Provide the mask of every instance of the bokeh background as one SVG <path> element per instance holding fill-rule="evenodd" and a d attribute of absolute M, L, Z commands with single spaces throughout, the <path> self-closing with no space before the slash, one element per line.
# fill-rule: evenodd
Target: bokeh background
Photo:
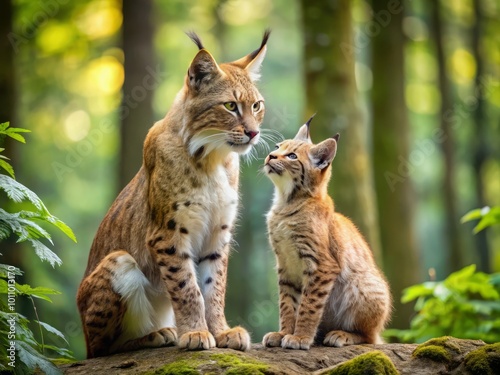
<path fill-rule="evenodd" d="M 414 307 L 399 304 L 403 288 L 427 280 L 440 279 L 470 263 L 487 272 L 500 271 L 500 232 L 497 226 L 472 235 L 473 224 L 460 224 L 460 217 L 475 207 L 500 205 L 500 3 L 495 0 L 412 1 L 362 0 L 221 0 L 199 1 L 163 0 L 43 0 L 1 0 L 0 5 L 0 122 L 10 121 L 12 126 L 30 129 L 26 146 L 7 141 L 4 147 L 16 170 L 17 180 L 34 190 L 44 201 L 51 212 L 70 225 L 79 240 L 77 244 L 55 233 L 55 250 L 64 262 L 60 268 L 40 263 L 29 248 L 2 241 L 2 263 L 18 265 L 26 271 L 24 281 L 61 290 L 51 304 L 41 301 L 37 306 L 39 317 L 64 332 L 77 359 L 85 357 L 84 340 L 74 299 L 86 265 L 89 248 L 98 225 L 120 189 L 131 179 L 141 165 L 142 142 L 150 126 L 165 115 L 184 79 L 184 74 L 198 49 L 183 32 L 194 29 L 209 50 L 219 62 L 237 59 L 259 47 L 264 28 L 272 29 L 259 87 L 266 100 L 266 114 L 263 126 L 290 138 L 312 113 L 318 112 L 311 127 L 313 142 L 341 133 L 330 190 L 338 210 L 352 218 L 370 243 L 391 284 L 396 306 L 391 327 L 408 328 Z M 226 312 L 229 322 L 247 327 L 257 343 L 266 331 L 278 329 L 277 283 L 272 252 L 268 244 L 264 216 L 272 200 L 272 184 L 259 172 L 265 155 L 261 150 L 258 161 L 242 162 L 241 211 L 234 249 L 230 262 Z M 31 317 L 34 307 L 19 301 L 20 312 Z"/>

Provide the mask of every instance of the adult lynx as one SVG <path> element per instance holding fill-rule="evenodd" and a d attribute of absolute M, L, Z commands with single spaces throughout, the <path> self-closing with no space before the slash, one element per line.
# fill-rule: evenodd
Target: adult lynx
<path fill-rule="evenodd" d="M 144 143 L 143 165 L 137 174 L 118 196 L 102 222 L 93 241 L 84 278 L 79 289 L 77 299 L 85 334 L 88 358 L 122 351 L 178 344 L 179 348 L 206 349 L 216 346 L 244 350 L 250 346 L 250 336 L 242 327 L 229 328 L 225 318 L 224 304 L 228 258 L 232 231 L 237 213 L 239 164 L 238 155 L 247 153 L 259 140 L 260 125 L 264 115 L 263 98 L 255 85 L 265 53 L 269 32 L 265 32 L 259 49 L 238 60 L 218 65 L 193 32 L 190 36 L 200 49 L 187 71 L 184 85 L 166 116 L 151 128 Z"/>
<path fill-rule="evenodd" d="M 334 210 L 334 205 L 326 190 L 331 174 L 331 163 L 336 153 L 339 134 L 316 145 L 312 144 L 309 134 L 309 120 L 299 131 L 295 138 L 279 143 L 266 159 L 265 172 L 275 185 L 275 193 L 273 205 L 267 217 L 270 242 L 276 254 L 280 293 L 280 331 L 268 333 L 262 341 L 265 346 L 280 346 L 293 349 L 309 349 L 314 340 L 327 346 L 339 347 L 352 344 L 369 343 L 381 343 L 380 334 L 389 318 L 391 307 L 391 299 L 388 284 L 375 263 L 369 247 L 359 232 L 350 220 Z"/>

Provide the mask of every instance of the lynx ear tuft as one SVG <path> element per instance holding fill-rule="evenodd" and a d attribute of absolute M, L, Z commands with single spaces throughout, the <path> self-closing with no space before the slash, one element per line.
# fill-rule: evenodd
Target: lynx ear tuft
<path fill-rule="evenodd" d="M 197 46 L 199 49 L 200 50 L 204 49 L 204 47 L 199 37 L 195 32 L 191 30 L 192 31 L 187 31 L 186 34 Z"/>
<path fill-rule="evenodd" d="M 310 132 L 309 127 L 312 120 L 316 114 L 315 112 L 304 125 L 302 125 L 295 137 L 294 140 L 303 141 L 310 143 L 312 143 L 310 136 Z"/>
<path fill-rule="evenodd" d="M 254 51 L 242 58 L 231 63 L 238 66 L 247 71 L 252 81 L 258 81 L 260 77 L 260 72 L 261 66 L 265 56 L 267 49 L 266 45 L 271 32 L 271 29 L 266 29 L 264 33 L 262 41 L 260 47 Z"/>

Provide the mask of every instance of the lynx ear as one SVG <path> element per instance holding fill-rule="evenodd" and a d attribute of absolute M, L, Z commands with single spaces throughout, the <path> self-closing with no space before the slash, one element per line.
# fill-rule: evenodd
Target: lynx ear
<path fill-rule="evenodd" d="M 220 74 L 220 69 L 214 59 L 208 51 L 202 48 L 198 53 L 193 60 L 188 70 L 187 77 L 188 82 L 189 86 L 195 89 L 199 89 L 203 84 L 209 81 L 216 76 Z"/>
<path fill-rule="evenodd" d="M 299 130 L 294 139 L 295 140 L 300 141 L 304 141 L 309 143 L 313 143 L 312 142 L 310 138 L 310 134 L 309 127 L 312 120 L 316 114 L 315 112 L 309 119 L 305 124 L 301 126 Z"/>
<path fill-rule="evenodd" d="M 266 46 L 271 30 L 267 29 L 264 34 L 262 39 L 261 46 L 256 50 L 252 52 L 244 57 L 233 62 L 232 64 L 240 67 L 248 72 L 250 77 L 252 81 L 258 81 L 260 77 L 260 69 L 265 56 L 267 50 L 267 46 Z"/>
<path fill-rule="evenodd" d="M 330 138 L 326 140 L 311 148 L 309 152 L 309 155 L 312 162 L 316 167 L 322 170 L 329 166 L 333 160 L 336 154 L 337 148 L 337 142 L 339 135 L 337 134 L 334 138 Z"/>
<path fill-rule="evenodd" d="M 188 84 L 191 88 L 198 89 L 200 88 L 202 84 L 207 82 L 217 75 L 222 73 L 213 56 L 206 50 L 197 34 L 193 32 L 188 32 L 187 34 L 199 48 L 199 51 L 191 63 L 187 75 L 187 80 Z"/>

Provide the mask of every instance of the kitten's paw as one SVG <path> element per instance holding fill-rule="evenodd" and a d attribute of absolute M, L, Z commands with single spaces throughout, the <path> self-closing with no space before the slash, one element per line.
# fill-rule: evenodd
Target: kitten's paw
<path fill-rule="evenodd" d="M 269 332 L 264 336 L 262 341 L 262 345 L 266 347 L 277 347 L 281 346 L 283 337 L 286 335 L 280 332 Z"/>
<path fill-rule="evenodd" d="M 216 341 L 217 347 L 222 348 L 227 348 L 239 350 L 244 351 L 250 348 L 251 344 L 250 336 L 248 332 L 243 328 L 238 326 L 224 331 L 216 336 Z"/>
<path fill-rule="evenodd" d="M 283 337 L 281 346 L 286 349 L 296 349 L 309 350 L 311 345 L 313 342 L 313 338 L 308 336 L 299 336 L 288 334 Z"/>
<path fill-rule="evenodd" d="M 212 334 L 208 331 L 192 331 L 183 334 L 180 338 L 178 344 L 179 348 L 183 349 L 194 350 L 198 350 L 209 349 L 215 347 L 216 343 L 214 338 Z"/>
<path fill-rule="evenodd" d="M 350 345 L 363 343 L 365 341 L 359 335 L 347 332 L 340 330 L 332 331 L 327 333 L 323 342 L 323 345 L 327 346 L 336 347 L 341 347 Z"/>

